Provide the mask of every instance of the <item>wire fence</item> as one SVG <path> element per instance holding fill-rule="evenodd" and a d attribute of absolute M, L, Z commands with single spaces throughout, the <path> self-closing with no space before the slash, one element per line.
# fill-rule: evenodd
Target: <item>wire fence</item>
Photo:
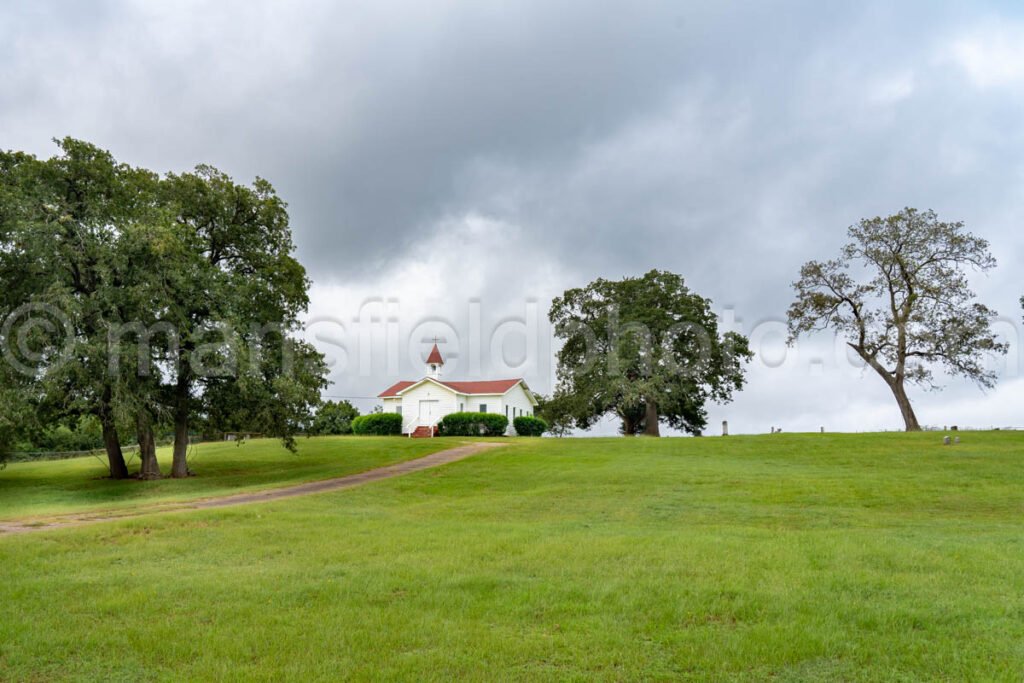
<path fill-rule="evenodd" d="M 47 460 L 60 460 L 87 457 L 106 456 L 106 451 L 104 447 L 96 449 L 77 451 L 16 451 L 9 454 L 8 462 L 17 462 Z M 122 446 L 122 452 L 127 455 L 137 452 L 139 448 L 138 445 L 129 445 L 127 446 Z"/>
<path fill-rule="evenodd" d="M 105 447 L 87 450 L 71 451 L 15 451 L 8 454 L 7 462 L 18 462 L 60 460 L 89 457 L 100 458 L 105 458 L 107 454 Z M 131 445 L 122 445 L 121 450 L 124 456 L 133 456 L 138 454 L 140 447 L 136 444 Z M 210 439 L 194 435 L 189 437 L 189 447 L 208 441 L 218 441 L 222 439 Z M 158 448 L 172 445 L 173 441 L 169 439 L 158 441 Z"/>

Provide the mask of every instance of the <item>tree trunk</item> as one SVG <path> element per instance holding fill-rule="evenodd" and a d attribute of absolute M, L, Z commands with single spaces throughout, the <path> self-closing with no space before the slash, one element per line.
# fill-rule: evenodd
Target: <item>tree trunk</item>
<path fill-rule="evenodd" d="M 647 436 L 660 437 L 659 417 L 656 402 L 652 399 L 648 399 L 646 403 L 645 428 L 644 433 Z"/>
<path fill-rule="evenodd" d="M 113 424 L 113 421 L 105 417 L 101 419 L 103 440 L 108 459 L 108 463 L 111 479 L 124 479 L 128 478 L 128 471 L 121 447 L 118 434 L 116 428 Z"/>
<path fill-rule="evenodd" d="M 901 411 L 905 424 L 905 431 L 910 432 L 922 431 L 918 421 L 906 392 L 902 381 L 895 380 L 890 383 L 891 389 L 895 397 Z"/>
<path fill-rule="evenodd" d="M 894 395 L 901 411 L 905 424 L 905 431 L 910 432 L 922 431 L 905 390 L 904 376 L 903 372 L 905 365 L 905 352 L 900 355 L 895 372 L 891 373 L 878 362 L 874 356 L 869 354 L 862 348 L 850 342 L 849 346 L 855 350 L 868 365 L 874 369 L 890 388 Z"/>
<path fill-rule="evenodd" d="M 110 403 L 111 397 L 110 389 L 108 387 L 104 392 L 100 402 L 99 417 L 101 423 L 104 446 L 107 454 L 110 477 L 114 479 L 128 479 L 128 471 L 121 447 Z"/>
<path fill-rule="evenodd" d="M 141 467 L 139 477 L 146 480 L 158 479 L 162 477 L 156 457 L 155 435 L 153 431 L 152 418 L 148 410 L 144 408 L 139 411 L 137 418 L 137 435 L 140 452 Z"/>
<path fill-rule="evenodd" d="M 179 377 L 175 390 L 174 413 L 174 437 L 171 476 L 175 478 L 184 478 L 192 474 L 187 465 L 187 458 L 189 442 L 189 397 L 190 391 L 187 370 L 179 370 Z"/>
<path fill-rule="evenodd" d="M 632 418 L 623 415 L 622 420 L 622 427 L 623 435 L 631 437 L 635 435 L 635 423 Z"/>

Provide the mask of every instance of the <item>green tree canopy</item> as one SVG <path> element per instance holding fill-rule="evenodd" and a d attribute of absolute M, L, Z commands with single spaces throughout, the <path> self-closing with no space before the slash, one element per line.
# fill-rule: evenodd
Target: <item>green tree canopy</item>
<path fill-rule="evenodd" d="M 203 393 L 192 401 L 204 416 L 203 428 L 215 433 L 230 432 L 246 432 L 281 437 L 288 449 L 295 449 L 294 436 L 305 429 L 313 417 L 313 412 L 321 403 L 320 392 L 326 385 L 326 368 L 321 354 L 306 342 L 280 336 L 275 339 L 264 338 L 257 344 L 243 346 L 239 355 L 239 372 L 230 375 L 207 377 L 203 383 Z"/>
<path fill-rule="evenodd" d="M 555 436 L 560 437 L 568 436 L 575 426 L 575 415 L 579 413 L 579 402 L 573 400 L 573 396 L 567 394 L 556 392 L 552 397 L 534 394 L 538 402 L 535 413 L 548 424 L 548 431 Z"/>
<path fill-rule="evenodd" d="M 282 436 L 288 445 L 319 402 L 326 375 L 322 357 L 311 346 L 296 339 L 300 316 L 308 304 L 306 272 L 295 258 L 286 206 L 266 181 L 258 178 L 251 186 L 239 185 L 212 167 L 201 166 L 193 173 L 163 176 L 122 164 L 93 145 L 69 138 L 58 142 L 62 154 L 44 161 L 19 152 L 0 152 L 0 317 L 17 323 L 0 331 L 2 348 L 19 350 L 17 363 L 8 362 L 4 372 L 16 372 L 19 380 L 4 387 L 45 421 L 92 413 L 100 422 L 113 478 L 127 477 L 118 427 L 129 423 L 141 444 L 142 476 L 160 476 L 155 457 L 155 425 L 172 423 L 175 433 L 172 476 L 185 476 L 190 421 L 208 413 L 215 398 L 228 406 L 246 402 L 249 418 L 260 422 L 264 434 Z M 0 439 L 10 439 L 10 428 L 0 423 Z"/>
<path fill-rule="evenodd" d="M 328 401 L 322 404 L 317 411 L 310 429 L 310 433 L 316 435 L 339 435 L 352 433 L 352 421 L 361 414 L 348 400 L 337 401 Z"/>
<path fill-rule="evenodd" d="M 623 433 L 658 435 L 661 421 L 676 429 L 698 434 L 706 427 L 706 403 L 728 401 L 744 384 L 743 365 L 751 356 L 746 338 L 732 331 L 721 335 L 710 301 L 689 290 L 680 275 L 654 269 L 643 276 L 615 281 L 599 279 L 582 288 L 570 289 L 554 300 L 549 314 L 557 336 L 564 342 L 558 354 L 558 406 L 568 406 L 579 428 L 588 428 L 609 412 L 621 418 Z"/>
<path fill-rule="evenodd" d="M 175 267 L 164 276 L 168 302 L 163 317 L 177 333 L 167 359 L 174 376 L 168 399 L 175 431 L 171 476 L 187 476 L 189 422 L 213 395 L 237 407 L 244 400 L 250 404 L 244 408 L 247 423 L 258 418 L 263 432 L 283 436 L 289 445 L 301 419 L 318 401 L 326 369 L 313 349 L 290 338 L 299 329 L 299 316 L 308 307 L 308 277 L 295 257 L 286 205 L 267 181 L 258 178 L 251 187 L 240 185 L 211 166 L 200 166 L 195 172 L 168 176 L 162 183 L 161 198 L 173 216 L 174 234 L 167 252 Z M 235 392 L 232 401 L 225 393 Z"/>
<path fill-rule="evenodd" d="M 133 266 L 118 245 L 140 226 L 152 222 L 155 212 L 151 196 L 157 178 L 151 173 L 116 162 L 110 154 L 84 142 L 68 138 L 57 142 L 62 154 L 44 161 L 19 152 L 0 152 L 0 312 L 5 322 L 7 359 L 13 370 L 32 381 L 24 386 L 37 410 L 51 416 L 91 413 L 101 421 L 112 478 L 128 477 L 116 426 L 119 413 L 132 393 L 133 382 L 124 375 L 110 372 L 111 350 L 107 338 L 110 328 L 124 324 L 138 316 L 124 276 Z"/>

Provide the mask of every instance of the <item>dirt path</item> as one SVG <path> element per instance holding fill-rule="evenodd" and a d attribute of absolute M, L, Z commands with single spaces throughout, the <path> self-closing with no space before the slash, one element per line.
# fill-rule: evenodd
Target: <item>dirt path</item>
<path fill-rule="evenodd" d="M 110 512 L 78 513 L 48 517 L 0 522 L 0 534 L 23 533 L 78 526 L 122 519 L 130 519 L 156 513 L 220 508 L 253 503 L 258 503 L 345 489 L 367 483 L 427 469 L 464 459 L 483 451 L 508 445 L 503 443 L 473 443 L 437 452 L 426 456 L 363 472 L 336 478 L 305 483 L 274 489 L 209 498 L 183 502 L 159 503 L 124 511 Z"/>

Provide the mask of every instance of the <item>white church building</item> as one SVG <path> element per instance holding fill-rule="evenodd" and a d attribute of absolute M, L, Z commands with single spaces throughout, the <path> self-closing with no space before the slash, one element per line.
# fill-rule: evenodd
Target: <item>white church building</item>
<path fill-rule="evenodd" d="M 426 361 L 430 374 L 417 381 L 400 381 L 379 394 L 385 412 L 400 413 L 403 417 L 403 434 L 415 436 L 429 436 L 435 433 L 438 422 L 446 415 L 456 412 L 475 412 L 504 414 L 509 420 L 508 434 L 514 434 L 513 421 L 515 417 L 533 415 L 538 402 L 522 378 L 512 379 L 466 381 L 450 381 L 441 379 L 441 368 L 445 364 L 436 342 Z"/>

